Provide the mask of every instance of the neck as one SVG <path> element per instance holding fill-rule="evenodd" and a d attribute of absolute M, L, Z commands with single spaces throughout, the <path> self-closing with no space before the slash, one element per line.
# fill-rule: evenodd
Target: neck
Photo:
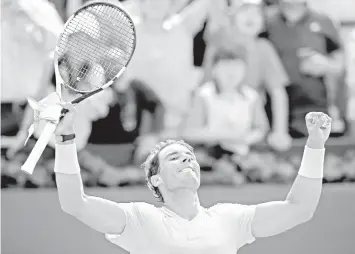
<path fill-rule="evenodd" d="M 190 220 L 194 218 L 198 213 L 200 206 L 199 198 L 197 192 L 184 189 L 186 190 L 179 190 L 173 193 L 168 193 L 168 195 L 164 195 L 164 199 L 165 201 L 164 205 L 170 210 L 177 214 L 181 217 Z"/>

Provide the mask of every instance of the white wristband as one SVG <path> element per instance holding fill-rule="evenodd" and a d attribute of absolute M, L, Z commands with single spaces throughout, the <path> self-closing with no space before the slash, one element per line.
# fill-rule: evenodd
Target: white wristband
<path fill-rule="evenodd" d="M 80 173 L 80 167 L 78 161 L 76 145 L 77 144 L 73 143 L 71 144 L 56 144 L 55 147 L 55 161 L 54 172 L 58 173 L 67 174 L 76 174 Z"/>
<path fill-rule="evenodd" d="M 325 149 L 313 149 L 306 146 L 305 147 L 301 164 L 298 174 L 305 177 L 312 178 L 323 178 L 324 158 L 325 153 Z"/>

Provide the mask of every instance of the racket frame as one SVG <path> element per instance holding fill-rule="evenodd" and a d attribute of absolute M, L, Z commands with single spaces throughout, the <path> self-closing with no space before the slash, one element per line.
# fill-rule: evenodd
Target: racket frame
<path fill-rule="evenodd" d="M 62 102 L 61 90 L 62 92 L 62 85 L 66 88 L 81 94 L 81 96 L 75 99 L 70 103 L 76 104 L 93 95 L 102 91 L 110 86 L 123 74 L 131 60 L 135 51 L 137 38 L 136 31 L 133 20 L 129 14 L 123 9 L 118 5 L 111 3 L 100 1 L 92 1 L 87 3 L 80 8 L 73 14 L 70 17 L 64 24 L 63 31 L 75 16 L 79 14 L 82 10 L 92 6 L 101 4 L 110 6 L 114 8 L 118 8 L 131 21 L 132 25 L 132 29 L 134 33 L 134 40 L 132 50 L 130 57 L 127 62 L 117 74 L 109 81 L 99 88 L 95 90 L 88 92 L 80 92 L 65 84 L 64 80 L 60 75 L 58 63 L 59 58 L 58 55 L 59 49 L 58 45 L 62 38 L 64 32 L 60 33 L 57 41 L 57 45 L 54 52 L 54 68 L 56 79 L 56 92 L 61 100 Z M 32 174 L 39 159 L 54 133 L 57 125 L 51 122 L 47 122 L 39 138 L 26 161 L 22 166 L 21 169 L 24 172 L 31 175 Z M 68 112 L 66 109 L 61 109 L 62 117 Z"/>

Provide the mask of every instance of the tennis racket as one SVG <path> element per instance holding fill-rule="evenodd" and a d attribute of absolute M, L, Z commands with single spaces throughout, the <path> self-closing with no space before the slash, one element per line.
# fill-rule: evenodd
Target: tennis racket
<path fill-rule="evenodd" d="M 56 76 L 56 92 L 60 98 L 62 87 L 81 95 L 71 102 L 76 104 L 112 85 L 116 79 L 120 77 L 125 70 L 131 59 L 135 50 L 136 42 L 136 32 L 134 24 L 130 16 L 118 5 L 112 3 L 96 1 L 88 3 L 76 11 L 68 20 L 64 26 L 63 32 L 60 34 L 54 54 L 54 68 Z M 26 161 L 21 168 L 25 173 L 32 174 L 36 165 L 48 143 L 52 137 L 56 128 L 56 123 L 52 122 L 48 122 L 45 126 L 37 142 Z M 59 108 L 61 117 L 66 113 L 64 109 Z"/>

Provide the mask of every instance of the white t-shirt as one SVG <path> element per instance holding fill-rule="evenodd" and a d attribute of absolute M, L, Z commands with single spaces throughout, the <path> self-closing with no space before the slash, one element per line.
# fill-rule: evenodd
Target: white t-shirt
<path fill-rule="evenodd" d="M 122 235 L 117 235 L 105 234 L 108 240 L 133 254 L 214 254 L 218 253 L 229 254 L 235 254 L 239 248 L 248 243 L 249 244 L 255 240 L 251 230 L 251 225 L 255 212 L 255 206 L 252 206 L 228 203 L 215 205 L 209 208 L 205 208 L 201 207 L 197 216 L 191 221 L 182 218 L 165 207 L 156 207 L 150 204 L 144 203 L 125 203 L 120 205 L 124 210 L 126 214 L 126 226 Z"/>
<path fill-rule="evenodd" d="M 244 86 L 241 93 L 236 92 L 228 98 L 224 98 L 217 94 L 215 87 L 211 82 L 206 84 L 200 89 L 199 94 L 204 100 L 206 106 L 207 120 L 207 125 L 210 130 L 216 133 L 221 132 L 227 129 L 231 129 L 235 130 L 235 137 L 244 137 L 249 134 L 252 128 L 253 118 L 253 113 L 257 100 L 259 99 L 258 94 L 255 90 L 247 86 Z M 225 149 L 240 154 L 246 154 L 249 149 L 247 144 L 235 143 L 230 141 L 219 144 Z"/>

